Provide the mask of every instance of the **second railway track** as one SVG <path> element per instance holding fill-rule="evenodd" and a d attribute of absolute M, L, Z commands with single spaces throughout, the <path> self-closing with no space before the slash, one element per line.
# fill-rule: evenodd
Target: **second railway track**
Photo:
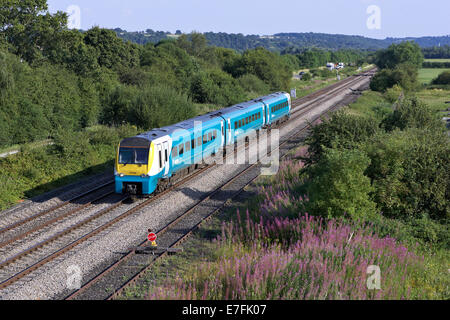
<path fill-rule="evenodd" d="M 0 291 L 44 265 L 69 251 L 81 243 L 107 229 L 140 209 L 144 208 L 149 203 L 171 191 L 168 190 L 148 200 L 142 201 L 137 204 L 131 209 L 121 213 L 107 215 L 123 203 L 123 199 L 101 211 L 94 214 L 94 218 L 90 217 L 60 232 L 6 260 L 0 262 Z M 304 114 L 315 108 L 315 106 L 327 100 L 330 95 L 337 94 L 348 88 L 361 82 L 362 77 L 351 77 L 353 78 L 335 84 L 326 90 L 322 89 L 322 94 L 316 94 L 301 98 L 293 102 L 293 107 L 291 121 L 298 119 Z M 19 234 L 6 240 L 1 237 L 0 246 L 0 251 L 3 243 L 5 247 L 15 243 L 13 239 L 18 237 L 22 239 L 27 237 Z M 209 168 L 205 167 L 184 180 L 178 183 L 176 187 L 183 185 L 188 180 L 193 178 Z M 75 211 L 71 213 L 70 212 L 77 209 L 72 209 L 63 213 L 62 216 L 71 216 Z M 62 218 L 55 217 L 49 220 L 55 223 Z M 48 247 L 51 242 L 55 245 L 50 250 L 44 249 Z M 201 203 L 212 196 L 208 196 L 198 203 Z M 102 222 L 99 218 L 109 216 Z M 5 227 L 4 233 L 15 228 L 7 229 Z M 19 223 L 19 225 L 25 225 L 29 222 Z M 43 217 L 47 214 L 36 214 Z M 70 204 L 67 203 L 59 207 L 63 207 Z M 91 225 L 95 220 L 98 224 Z M 229 181 L 233 180 L 242 173 Z M 73 232 L 77 229 L 77 233 Z M 172 222 L 176 224 L 179 222 Z"/>

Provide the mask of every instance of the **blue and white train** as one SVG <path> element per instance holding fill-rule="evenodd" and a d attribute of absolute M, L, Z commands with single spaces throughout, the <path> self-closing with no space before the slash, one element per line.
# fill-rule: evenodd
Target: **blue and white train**
<path fill-rule="evenodd" d="M 195 169 L 203 163 L 205 159 L 221 152 L 228 146 L 249 135 L 252 130 L 258 130 L 271 127 L 289 119 L 291 110 L 291 99 L 289 94 L 284 92 L 278 92 L 246 102 L 241 103 L 169 126 L 152 130 L 121 141 L 118 147 L 115 168 L 115 192 L 139 195 L 149 195 L 157 190 L 164 190 L 176 176 L 183 175 Z"/>

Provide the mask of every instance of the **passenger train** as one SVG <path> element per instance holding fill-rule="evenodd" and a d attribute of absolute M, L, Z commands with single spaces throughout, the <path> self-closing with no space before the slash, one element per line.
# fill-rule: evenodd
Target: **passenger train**
<path fill-rule="evenodd" d="M 162 128 L 155 129 L 130 138 L 123 139 L 118 146 L 115 167 L 115 192 L 136 195 L 149 195 L 158 190 L 162 190 L 169 185 L 173 177 L 199 166 L 207 158 L 224 151 L 229 146 L 234 144 L 239 140 L 249 135 L 251 131 L 267 128 L 289 119 L 291 110 L 291 99 L 289 93 L 279 92 L 241 103 Z"/>

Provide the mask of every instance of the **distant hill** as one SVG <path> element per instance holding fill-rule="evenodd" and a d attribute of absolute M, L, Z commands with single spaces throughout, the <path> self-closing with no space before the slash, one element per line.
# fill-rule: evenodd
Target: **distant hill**
<path fill-rule="evenodd" d="M 361 36 L 336 34 L 314 33 L 280 33 L 272 35 L 250 35 L 207 32 L 202 34 L 204 34 L 210 45 L 234 49 L 238 51 L 243 51 L 261 46 L 273 51 L 289 51 L 297 49 L 312 47 L 335 50 L 340 49 L 347 48 L 367 50 L 376 50 L 388 47 L 391 43 L 396 43 L 408 40 L 414 40 L 422 47 L 428 47 L 450 45 L 450 35 L 445 36 L 427 37 L 421 37 L 374 39 Z M 155 31 L 148 29 L 146 31 L 130 32 L 117 28 L 113 30 L 122 38 L 136 43 L 143 44 L 149 42 L 156 43 L 164 39 L 176 38 L 181 34 L 180 30 L 175 35 L 169 32 Z"/>

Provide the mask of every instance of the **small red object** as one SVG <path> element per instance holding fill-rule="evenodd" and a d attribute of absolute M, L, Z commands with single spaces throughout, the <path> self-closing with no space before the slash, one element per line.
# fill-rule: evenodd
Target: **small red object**
<path fill-rule="evenodd" d="M 149 241 L 153 242 L 153 240 L 154 242 L 157 238 L 156 234 L 152 232 L 153 233 L 149 233 L 148 237 L 147 237 Z"/>

